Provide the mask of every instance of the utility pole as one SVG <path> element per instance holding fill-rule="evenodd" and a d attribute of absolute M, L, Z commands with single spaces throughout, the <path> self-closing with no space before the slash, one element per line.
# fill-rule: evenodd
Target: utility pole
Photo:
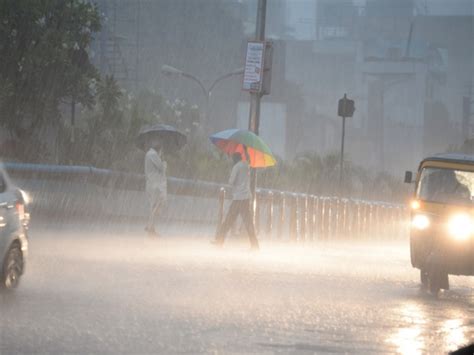
<path fill-rule="evenodd" d="M 139 82 L 140 54 L 140 35 L 141 27 L 140 29 L 141 11 L 140 0 L 135 0 L 136 2 L 136 46 L 135 51 L 136 49 L 135 68 L 135 75 L 134 77 L 136 94 L 138 97 L 139 89 Z"/>
<path fill-rule="evenodd" d="M 250 132 L 251 131 L 258 135 L 259 134 L 260 114 L 260 103 L 262 94 L 259 90 L 259 92 L 251 92 L 250 97 L 249 128 Z M 266 8 L 266 0 L 258 0 L 257 17 L 256 25 L 255 40 L 261 42 L 265 41 L 265 30 Z M 256 190 L 257 174 L 256 169 L 251 169 L 251 176 L 250 185 L 254 203 L 253 202 L 253 206 L 255 206 L 256 196 L 255 192 Z"/>
<path fill-rule="evenodd" d="M 75 91 L 72 95 L 71 102 L 71 130 L 69 152 L 68 157 L 70 166 L 71 165 L 73 165 L 75 158 L 74 153 L 75 155 L 75 141 L 76 129 L 75 124 L 76 118 L 75 120 L 76 112 L 76 96 Z"/>
<path fill-rule="evenodd" d="M 464 96 L 463 99 L 463 118 L 462 122 L 463 140 L 465 141 L 469 139 L 470 135 L 471 125 L 470 123 L 472 114 L 471 111 L 471 105 L 474 101 L 471 100 L 470 96 Z"/>
<path fill-rule="evenodd" d="M 345 132 L 345 127 L 346 119 L 345 115 L 341 117 L 343 118 L 342 126 L 342 132 L 341 147 L 340 162 L 339 181 L 339 188 L 343 187 L 342 186 L 343 178 L 344 156 L 344 152 Z M 346 93 L 344 96 L 344 102 L 346 99 Z"/>

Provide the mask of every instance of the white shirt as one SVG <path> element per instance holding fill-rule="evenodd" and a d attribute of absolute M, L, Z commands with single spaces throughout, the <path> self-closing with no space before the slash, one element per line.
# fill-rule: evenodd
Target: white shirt
<path fill-rule="evenodd" d="M 167 163 L 161 159 L 161 156 L 152 148 L 146 153 L 145 160 L 146 190 L 149 196 L 152 201 L 166 199 L 167 193 L 167 180 L 166 175 Z"/>
<path fill-rule="evenodd" d="M 244 161 L 241 161 L 233 166 L 229 180 L 229 184 L 232 186 L 233 200 L 245 200 L 251 198 L 250 183 L 250 171 L 248 163 Z"/>

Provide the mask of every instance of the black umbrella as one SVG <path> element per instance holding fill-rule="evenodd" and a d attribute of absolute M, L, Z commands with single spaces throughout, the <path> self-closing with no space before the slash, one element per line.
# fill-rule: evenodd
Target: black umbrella
<path fill-rule="evenodd" d="M 153 124 L 155 125 L 147 126 L 142 128 L 139 133 L 136 141 L 136 145 L 142 150 L 146 149 L 146 141 L 152 138 L 156 138 L 160 140 L 163 146 L 163 148 L 166 152 L 171 153 L 176 151 L 182 148 L 186 143 L 187 139 L 185 135 L 172 126 L 163 124 Z"/>

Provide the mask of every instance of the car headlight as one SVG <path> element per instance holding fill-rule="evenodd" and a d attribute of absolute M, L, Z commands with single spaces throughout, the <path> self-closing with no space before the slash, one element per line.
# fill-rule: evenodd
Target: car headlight
<path fill-rule="evenodd" d="M 423 230 L 427 229 L 430 225 L 430 220 L 426 215 L 422 214 L 418 214 L 414 216 L 412 220 L 412 226 L 417 229 L 419 230 Z"/>
<path fill-rule="evenodd" d="M 472 218 L 467 214 L 459 214 L 452 216 L 448 222 L 448 230 L 451 236 L 459 240 L 464 240 L 468 239 L 474 230 L 474 226 Z"/>

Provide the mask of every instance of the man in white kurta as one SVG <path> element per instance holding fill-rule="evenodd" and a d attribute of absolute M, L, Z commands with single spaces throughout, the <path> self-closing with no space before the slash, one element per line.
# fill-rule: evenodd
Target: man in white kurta
<path fill-rule="evenodd" d="M 150 206 L 150 212 L 146 229 L 151 236 L 157 236 L 158 234 L 155 229 L 155 223 L 157 218 L 167 199 L 167 179 L 166 175 L 167 163 L 162 159 L 161 148 L 158 143 L 154 142 L 146 153 L 145 160 L 146 192 Z"/>

